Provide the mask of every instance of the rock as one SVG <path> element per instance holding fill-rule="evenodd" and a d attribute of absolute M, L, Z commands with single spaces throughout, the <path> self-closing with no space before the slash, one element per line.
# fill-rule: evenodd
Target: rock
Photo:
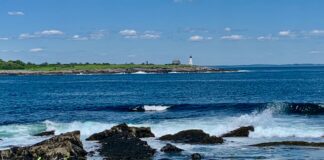
<path fill-rule="evenodd" d="M 115 160 L 113 159 L 124 160 L 147 160 L 151 159 L 154 155 L 156 151 L 150 147 L 147 143 L 147 142 L 141 140 L 137 137 L 136 137 L 132 134 L 117 133 L 99 141 L 101 143 L 102 147 L 99 151 L 100 155 L 110 160 L 110 159 Z"/>
<path fill-rule="evenodd" d="M 53 130 L 49 131 L 45 131 L 34 135 L 35 136 L 51 136 L 55 134 L 55 131 Z"/>
<path fill-rule="evenodd" d="M 191 159 L 194 160 L 201 160 L 202 158 L 202 157 L 199 153 L 195 153 L 191 155 Z"/>
<path fill-rule="evenodd" d="M 210 136 L 210 135 L 206 133 L 201 130 L 185 130 L 172 135 L 165 135 L 159 138 L 159 140 L 177 142 L 175 143 L 180 143 L 197 144 L 220 144 L 224 142 L 223 138 L 214 136 Z"/>
<path fill-rule="evenodd" d="M 162 152 L 169 153 L 176 153 L 181 152 L 184 150 L 182 149 L 181 149 L 169 143 L 167 144 L 163 147 L 162 147 L 160 151 Z"/>
<path fill-rule="evenodd" d="M 79 160 L 86 159 L 86 152 L 83 148 L 82 142 L 80 140 L 80 132 L 78 131 L 73 131 L 75 132 L 70 132 L 59 135 L 31 146 L 25 147 L 14 147 L 10 149 L 0 151 L 0 155 L 2 159 L 28 160 L 39 159 L 37 158 L 55 160 L 67 158 L 73 160 Z"/>
<path fill-rule="evenodd" d="M 320 143 L 313 142 L 297 141 L 282 141 L 280 142 L 270 142 L 262 143 L 251 145 L 252 146 L 261 147 L 278 146 L 297 146 L 314 147 L 324 147 L 324 142 L 318 142 Z"/>
<path fill-rule="evenodd" d="M 224 134 L 220 137 L 247 137 L 249 136 L 249 132 L 252 131 L 254 131 L 254 127 L 252 126 L 244 126 L 229 132 L 229 133 Z"/>
<path fill-rule="evenodd" d="M 87 140 L 91 141 L 92 140 L 101 140 L 116 134 L 121 133 L 126 134 L 130 134 L 138 138 L 154 137 L 156 136 L 152 133 L 150 128 L 148 127 L 132 127 L 126 126 L 128 125 L 124 123 L 113 127 L 109 130 L 106 130 L 102 132 L 98 133 L 96 133 L 92 135 L 85 140 Z"/>

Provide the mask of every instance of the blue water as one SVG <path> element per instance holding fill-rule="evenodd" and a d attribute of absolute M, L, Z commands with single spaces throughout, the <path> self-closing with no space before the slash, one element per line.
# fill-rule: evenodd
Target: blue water
<path fill-rule="evenodd" d="M 103 75 L 23 76 L 0 76 L 0 139 L 0 147 L 4 148 L 10 145 L 26 145 L 42 140 L 31 135 L 39 131 L 55 129 L 57 134 L 78 129 L 84 138 L 93 133 L 101 131 L 114 125 L 123 122 L 139 126 L 150 126 L 157 136 L 176 132 L 186 129 L 202 129 L 206 132 L 215 135 L 219 135 L 243 125 L 254 125 L 256 129 L 248 138 L 229 138 L 224 145 L 211 146 L 179 145 L 187 151 L 180 155 L 169 155 L 158 153 L 156 159 L 166 157 L 174 159 L 186 159 L 190 153 L 197 152 L 204 154 L 207 158 L 276 159 L 296 158 L 307 159 L 324 159 L 324 149 L 308 148 L 281 147 L 269 149 L 261 149 L 247 146 L 251 144 L 269 141 L 284 140 L 324 141 L 324 114 L 324 67 L 318 66 L 299 66 L 297 67 L 240 67 L 241 72 L 225 73 L 169 74 L 125 74 Z M 151 146 L 158 149 L 165 143 L 152 139 L 147 139 Z M 92 143 L 84 142 L 91 150 Z"/>

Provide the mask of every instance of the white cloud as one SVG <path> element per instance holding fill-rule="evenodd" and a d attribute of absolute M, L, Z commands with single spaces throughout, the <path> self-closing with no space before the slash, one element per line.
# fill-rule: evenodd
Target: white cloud
<path fill-rule="evenodd" d="M 313 30 L 309 33 L 312 35 L 324 35 L 324 30 Z"/>
<path fill-rule="evenodd" d="M 122 36 L 137 36 L 137 31 L 132 29 L 126 29 L 119 32 Z"/>
<path fill-rule="evenodd" d="M 146 34 L 139 36 L 143 39 L 159 39 L 160 37 L 160 35 L 158 34 L 152 34 L 146 33 Z"/>
<path fill-rule="evenodd" d="M 27 33 L 23 33 L 21 34 L 20 34 L 18 38 L 21 39 L 28 39 L 37 37 L 38 36 L 31 34 Z"/>
<path fill-rule="evenodd" d="M 44 50 L 43 48 L 33 48 L 29 50 L 29 52 L 33 52 L 33 53 L 45 51 Z"/>
<path fill-rule="evenodd" d="M 97 40 L 101 39 L 105 37 L 105 31 L 104 30 L 100 30 L 89 34 L 89 39 L 92 39 Z"/>
<path fill-rule="evenodd" d="M 233 29 L 229 28 L 231 27 L 228 27 L 224 28 L 225 31 L 229 32 Z"/>
<path fill-rule="evenodd" d="M 245 38 L 241 35 L 230 35 L 228 36 L 222 36 L 221 39 L 226 40 L 241 40 Z"/>
<path fill-rule="evenodd" d="M 10 39 L 6 37 L 5 37 L 0 37 L 0 41 L 1 40 L 5 41 Z"/>
<path fill-rule="evenodd" d="M 189 41 L 198 42 L 199 41 L 203 41 L 204 39 L 204 37 L 197 35 L 193 35 L 195 36 L 191 36 L 189 39 Z"/>
<path fill-rule="evenodd" d="M 280 31 L 278 34 L 281 36 L 292 36 L 292 32 L 289 30 L 285 31 Z"/>
<path fill-rule="evenodd" d="M 257 37 L 257 40 L 262 41 L 271 40 L 275 40 L 278 38 L 271 36 L 273 35 L 269 35 L 265 36 L 261 36 Z"/>
<path fill-rule="evenodd" d="M 57 35 L 62 35 L 65 33 L 59 30 L 51 29 L 53 30 L 46 30 L 39 32 L 35 33 L 37 34 L 46 36 Z"/>
<path fill-rule="evenodd" d="M 72 38 L 72 40 L 88 40 L 88 37 L 82 37 L 79 35 L 74 35 Z"/>
<path fill-rule="evenodd" d="M 8 12 L 8 15 L 13 16 L 21 16 L 25 15 L 23 12 L 19 11 L 12 11 Z"/>
<path fill-rule="evenodd" d="M 308 53 L 313 54 L 318 54 L 322 52 L 317 50 L 313 50 Z"/>

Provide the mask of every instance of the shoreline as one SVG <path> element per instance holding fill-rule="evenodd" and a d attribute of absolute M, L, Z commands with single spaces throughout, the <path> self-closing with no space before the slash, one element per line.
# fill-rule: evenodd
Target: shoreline
<path fill-rule="evenodd" d="M 127 74 L 156 73 L 160 74 L 179 73 L 215 73 L 234 72 L 238 72 L 238 70 L 233 70 L 220 68 L 198 67 L 178 67 L 176 68 L 128 68 L 124 69 L 124 68 L 108 69 L 104 69 L 82 70 L 55 70 L 51 71 L 33 70 L 0 70 L 0 75 L 66 75 L 85 74 Z"/>

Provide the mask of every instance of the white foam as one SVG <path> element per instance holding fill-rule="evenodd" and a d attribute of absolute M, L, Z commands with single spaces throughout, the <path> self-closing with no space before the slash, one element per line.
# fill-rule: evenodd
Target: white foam
<path fill-rule="evenodd" d="M 146 72 L 142 71 L 138 71 L 133 73 L 131 74 L 148 74 Z"/>
<path fill-rule="evenodd" d="M 163 111 L 167 110 L 170 106 L 155 105 L 144 105 L 143 107 L 145 111 Z"/>

